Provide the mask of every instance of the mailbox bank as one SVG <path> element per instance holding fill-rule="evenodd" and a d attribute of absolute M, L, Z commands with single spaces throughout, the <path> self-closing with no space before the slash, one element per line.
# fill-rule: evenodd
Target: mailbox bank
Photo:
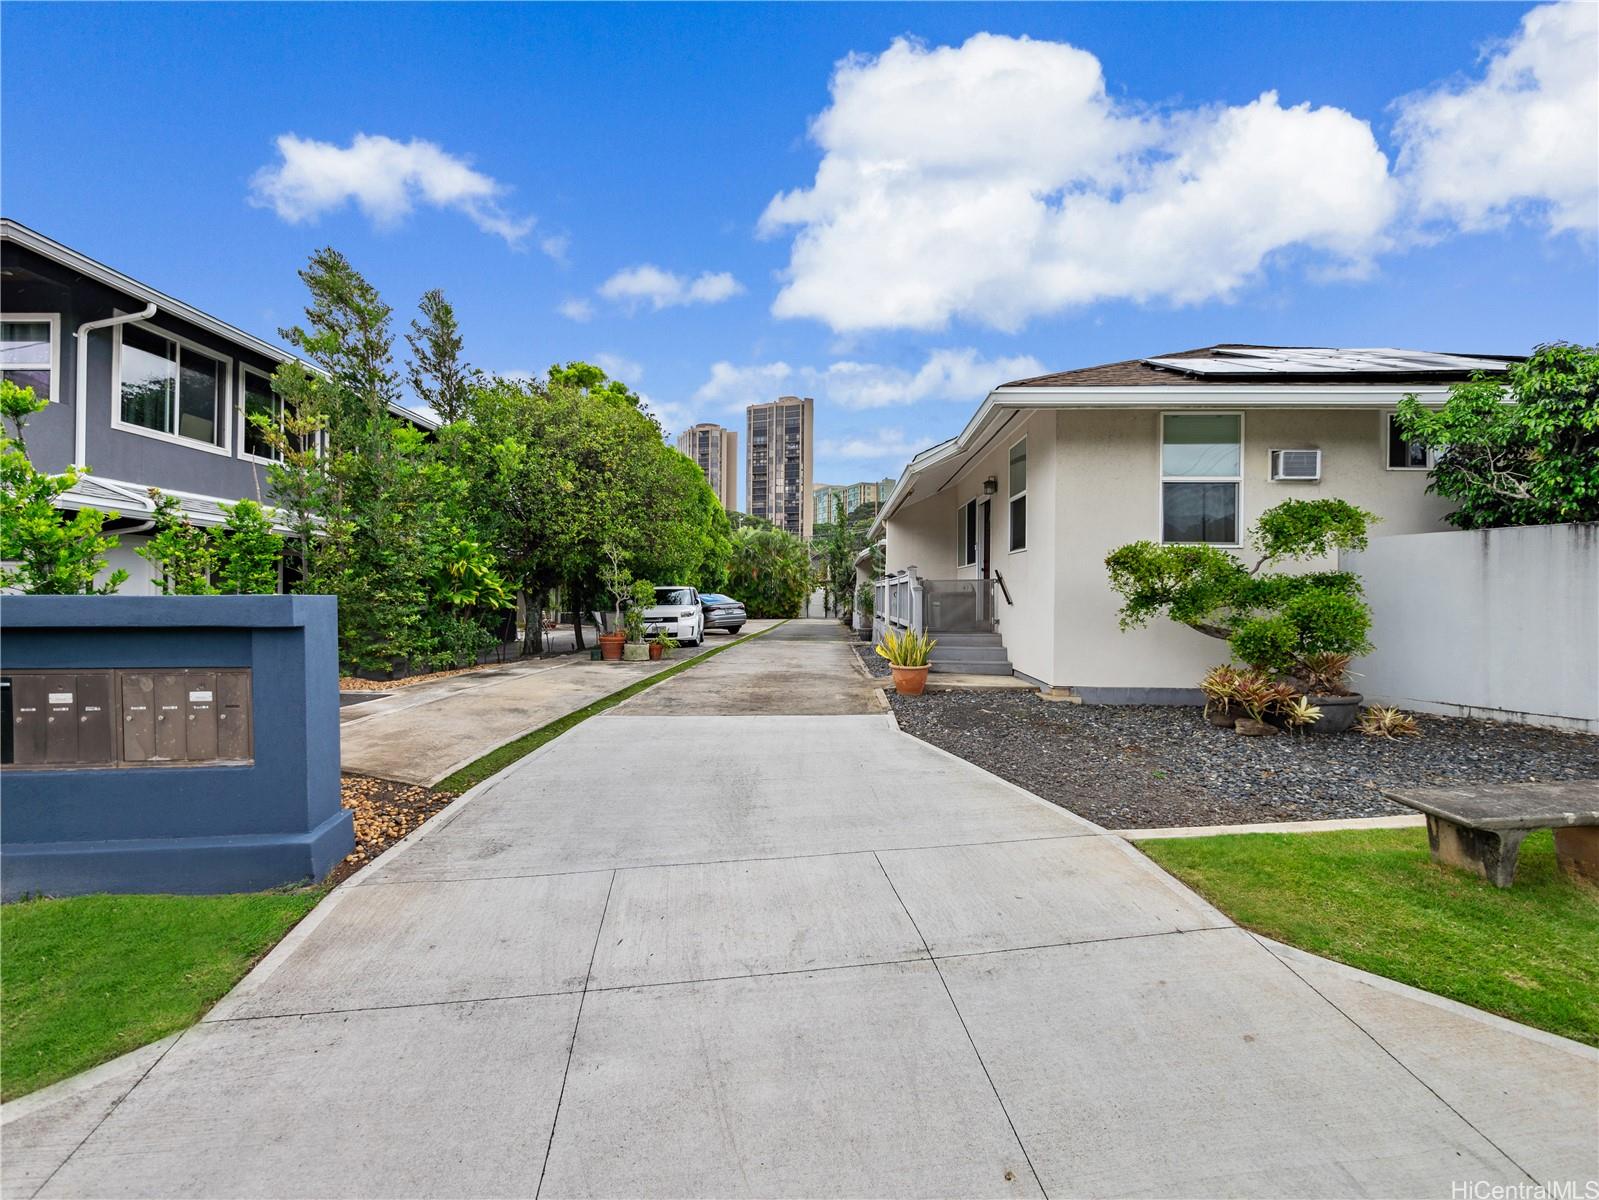
<path fill-rule="evenodd" d="M 250 890 L 323 877 L 353 846 L 352 816 L 340 806 L 335 598 L 318 596 L 92 597 L 4 597 L 0 607 L 0 876 L 6 900 L 32 893 L 63 895 L 99 891 L 199 893 Z"/>

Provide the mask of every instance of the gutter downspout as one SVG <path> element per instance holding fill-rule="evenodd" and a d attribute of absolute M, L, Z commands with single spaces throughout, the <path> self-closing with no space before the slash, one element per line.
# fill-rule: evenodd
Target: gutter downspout
<path fill-rule="evenodd" d="M 75 393 L 75 424 L 74 465 L 80 469 L 87 469 L 86 455 L 87 416 L 86 412 L 87 390 L 88 334 L 98 329 L 112 327 L 135 321 L 146 320 L 156 315 L 157 305 L 150 301 L 142 312 L 131 314 L 122 314 L 83 323 L 77 329 Z"/>

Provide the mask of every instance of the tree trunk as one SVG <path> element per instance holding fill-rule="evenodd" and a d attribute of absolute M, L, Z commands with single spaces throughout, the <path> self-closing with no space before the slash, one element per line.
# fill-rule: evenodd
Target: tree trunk
<path fill-rule="evenodd" d="M 524 656 L 541 654 L 543 650 L 542 625 L 542 609 L 533 605 L 533 594 L 524 586 L 520 591 L 524 615 L 524 631 L 522 652 Z"/>
<path fill-rule="evenodd" d="M 580 652 L 586 648 L 584 640 L 583 628 L 584 608 L 586 598 L 580 585 L 574 584 L 568 588 L 568 593 L 574 606 L 574 622 L 573 627 L 574 633 L 575 649 Z"/>

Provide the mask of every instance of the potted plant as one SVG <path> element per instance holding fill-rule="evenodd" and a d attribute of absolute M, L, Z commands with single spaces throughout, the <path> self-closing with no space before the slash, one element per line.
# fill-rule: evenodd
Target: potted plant
<path fill-rule="evenodd" d="M 1321 735 L 1343 733 L 1353 728 L 1359 715 L 1363 697 L 1348 688 L 1349 668 L 1352 658 L 1350 654 L 1338 652 L 1322 652 L 1306 655 L 1296 667 L 1295 677 L 1301 684 L 1306 699 L 1320 709 L 1320 718 L 1305 730 Z"/>
<path fill-rule="evenodd" d="M 608 561 L 602 570 L 613 601 L 613 609 L 606 622 L 605 631 L 600 633 L 597 638 L 602 659 L 606 661 L 620 661 L 623 657 L 623 647 L 627 639 L 622 618 L 622 598 L 631 581 L 631 574 L 622 563 L 622 551 L 611 544 L 603 549 Z"/>
<path fill-rule="evenodd" d="M 679 643 L 672 635 L 662 630 L 650 641 L 649 652 L 651 660 L 658 660 L 670 657 L 672 651 L 678 647 Z"/>
<path fill-rule="evenodd" d="M 1245 714 L 1238 700 L 1238 690 L 1241 674 L 1237 668 L 1224 664 L 1212 668 L 1200 681 L 1199 688 L 1205 697 L 1204 716 L 1216 728 L 1233 729 L 1237 720 Z"/>
<path fill-rule="evenodd" d="M 883 641 L 876 646 L 876 653 L 890 663 L 896 693 L 904 695 L 920 695 L 925 689 L 931 649 L 936 645 L 936 640 L 908 629 L 902 636 L 890 628 L 885 634 Z"/>
<path fill-rule="evenodd" d="M 862 583 L 857 588 L 855 598 L 855 610 L 864 622 L 858 632 L 861 641 L 868 642 L 872 641 L 875 594 L 873 586 L 869 583 Z"/>
<path fill-rule="evenodd" d="M 622 649 L 623 661 L 646 661 L 652 656 L 645 639 L 646 624 L 645 611 L 654 601 L 654 588 L 649 582 L 640 580 L 633 583 L 629 605 L 622 615 L 625 639 Z"/>

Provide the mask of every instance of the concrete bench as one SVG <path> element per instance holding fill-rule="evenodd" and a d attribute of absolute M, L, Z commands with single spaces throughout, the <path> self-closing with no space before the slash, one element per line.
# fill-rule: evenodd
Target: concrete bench
<path fill-rule="evenodd" d="M 1528 833 L 1544 828 L 1554 829 L 1557 858 L 1562 869 L 1572 875 L 1599 883 L 1599 780 L 1489 785 L 1461 788 L 1383 790 L 1383 796 L 1426 814 L 1432 860 L 1472 872 L 1503 888 L 1512 886 L 1520 845 Z"/>

